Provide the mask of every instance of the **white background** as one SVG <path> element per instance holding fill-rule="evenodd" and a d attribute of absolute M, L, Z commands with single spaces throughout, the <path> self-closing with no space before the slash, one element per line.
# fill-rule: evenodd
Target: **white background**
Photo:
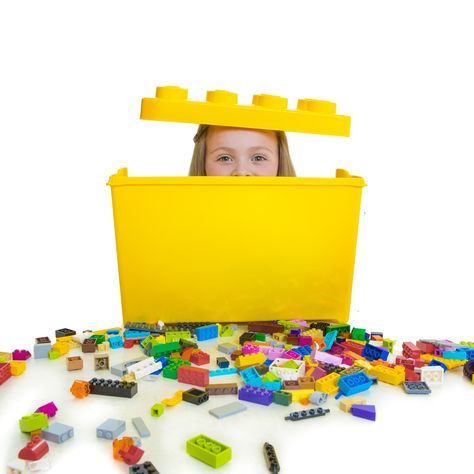
<path fill-rule="evenodd" d="M 32 346 L 34 337 L 52 335 L 57 327 L 98 328 L 119 324 L 121 316 L 110 191 L 104 183 L 119 167 L 128 166 L 130 175 L 187 175 L 196 125 L 139 121 L 140 98 L 154 96 L 156 85 L 176 85 L 188 88 L 190 99 L 203 100 L 207 89 L 226 89 L 239 93 L 239 103 L 250 103 L 254 93 L 268 93 L 288 97 L 290 109 L 304 96 L 337 102 L 339 113 L 353 116 L 350 139 L 288 133 L 290 148 L 298 176 L 333 176 L 337 167 L 366 178 L 361 214 L 350 323 L 381 332 L 399 341 L 429 337 L 474 341 L 472 293 L 474 257 L 472 162 L 474 93 L 472 8 L 469 1 L 431 1 L 235 2 L 82 1 L 2 2 L 0 8 L 0 153 L 2 182 L 0 188 L 0 313 L 2 320 L 0 351 Z M 424 425 L 450 407 L 472 423 L 472 413 L 460 403 L 472 386 L 465 383 L 460 391 L 446 388 L 452 395 L 418 420 L 409 421 L 422 432 L 401 444 L 385 444 L 386 462 L 406 456 L 408 442 L 432 451 Z M 324 433 L 301 430 L 302 452 L 314 443 L 321 454 L 333 443 Z M 379 446 L 382 429 L 402 438 L 403 426 L 395 419 L 395 428 L 388 424 L 370 433 L 367 448 Z M 229 465 L 226 472 L 265 472 L 242 464 L 239 468 Z M 339 431 L 339 452 L 350 450 L 343 431 Z M 460 451 L 450 466 L 459 468 L 467 463 Z M 395 411 L 404 394 L 397 394 L 390 409 Z M 12 421 L 24 413 L 25 407 L 16 407 Z M 287 462 L 282 472 L 299 472 Z M 428 459 L 423 466 L 435 467 L 435 460 Z M 443 427 L 453 431 L 459 420 Z M 105 470 L 111 461 L 103 459 Z"/>

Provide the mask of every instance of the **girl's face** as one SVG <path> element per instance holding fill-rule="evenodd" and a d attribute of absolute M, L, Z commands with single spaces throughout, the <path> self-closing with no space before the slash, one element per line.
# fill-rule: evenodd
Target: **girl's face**
<path fill-rule="evenodd" d="M 206 138 L 206 147 L 205 168 L 207 176 L 277 176 L 279 160 L 278 155 L 278 144 L 276 134 L 272 131 L 216 126 L 209 126 Z"/>

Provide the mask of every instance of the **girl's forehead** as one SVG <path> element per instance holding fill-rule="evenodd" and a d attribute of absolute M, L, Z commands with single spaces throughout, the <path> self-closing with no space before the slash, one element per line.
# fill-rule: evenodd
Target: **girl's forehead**
<path fill-rule="evenodd" d="M 221 142 L 231 140 L 235 140 L 249 142 L 255 142 L 269 144 L 276 144 L 277 140 L 275 132 L 268 130 L 253 129 L 233 127 L 214 126 L 210 126 L 208 131 L 207 138 L 209 142 Z"/>

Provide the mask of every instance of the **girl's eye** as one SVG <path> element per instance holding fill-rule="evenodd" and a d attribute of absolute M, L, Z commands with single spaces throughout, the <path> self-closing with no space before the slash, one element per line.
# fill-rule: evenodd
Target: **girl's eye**
<path fill-rule="evenodd" d="M 253 158 L 257 161 L 265 161 L 267 158 L 262 155 L 257 155 Z"/>
<path fill-rule="evenodd" d="M 224 156 L 220 156 L 217 160 L 218 161 L 224 161 L 226 162 L 231 160 L 230 156 L 226 155 L 222 155 Z"/>

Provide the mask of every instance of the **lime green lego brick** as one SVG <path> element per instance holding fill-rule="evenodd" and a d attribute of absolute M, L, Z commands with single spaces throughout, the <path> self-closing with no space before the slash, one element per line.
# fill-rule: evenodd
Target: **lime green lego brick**
<path fill-rule="evenodd" d="M 154 339 L 154 337 L 153 335 L 149 335 L 140 342 L 141 347 L 146 348 L 147 348 L 148 344 L 153 343 Z"/>
<path fill-rule="evenodd" d="M 186 339 L 191 338 L 191 332 L 189 331 L 167 331 L 165 334 L 165 339 L 166 343 L 179 341 L 181 339 Z"/>
<path fill-rule="evenodd" d="M 281 365 L 281 367 L 292 369 L 298 369 L 299 365 L 293 360 L 291 359 Z"/>
<path fill-rule="evenodd" d="M 158 417 L 159 417 L 163 414 L 164 410 L 164 405 L 160 403 L 156 403 L 151 407 L 150 412 L 151 416 Z"/>
<path fill-rule="evenodd" d="M 49 427 L 48 417 L 45 413 L 40 412 L 27 416 L 23 416 L 19 421 L 20 430 L 25 433 L 29 433 L 45 428 Z"/>
<path fill-rule="evenodd" d="M 220 336 L 221 337 L 228 337 L 233 336 L 234 332 L 232 328 L 229 326 L 224 326 L 222 329 Z"/>
<path fill-rule="evenodd" d="M 351 332 L 350 325 L 346 324 L 332 324 L 326 327 L 326 334 L 332 331 L 336 330 L 338 335 L 342 332 Z"/>
<path fill-rule="evenodd" d="M 186 442 L 186 452 L 191 456 L 215 468 L 219 468 L 231 460 L 232 454 L 232 450 L 230 447 L 223 444 L 206 436 L 201 434 L 191 439 Z"/>
<path fill-rule="evenodd" d="M 58 359 L 60 356 L 60 352 L 56 350 L 50 350 L 48 353 L 48 358 L 51 360 Z"/>
<path fill-rule="evenodd" d="M 396 340 L 384 339 L 382 345 L 385 349 L 386 347 L 390 353 L 393 353 L 394 349 L 395 341 Z"/>
<path fill-rule="evenodd" d="M 261 378 L 262 382 L 271 382 L 276 381 L 281 379 L 273 373 L 269 371 L 264 375 Z"/>
<path fill-rule="evenodd" d="M 350 116 L 336 115 L 336 104 L 332 102 L 313 99 L 299 99 L 295 110 L 288 109 L 288 100 L 283 97 L 266 94 L 257 94 L 253 96 L 252 105 L 238 105 L 237 94 L 224 90 L 207 91 L 206 102 L 189 101 L 187 89 L 174 86 L 157 87 L 155 98 L 142 98 L 140 119 L 227 126 L 258 129 L 275 130 L 342 136 L 350 136 Z"/>
<path fill-rule="evenodd" d="M 280 320 L 276 322 L 283 327 L 285 331 L 294 328 L 300 328 L 301 326 L 299 324 L 288 321 L 282 320 Z"/>

